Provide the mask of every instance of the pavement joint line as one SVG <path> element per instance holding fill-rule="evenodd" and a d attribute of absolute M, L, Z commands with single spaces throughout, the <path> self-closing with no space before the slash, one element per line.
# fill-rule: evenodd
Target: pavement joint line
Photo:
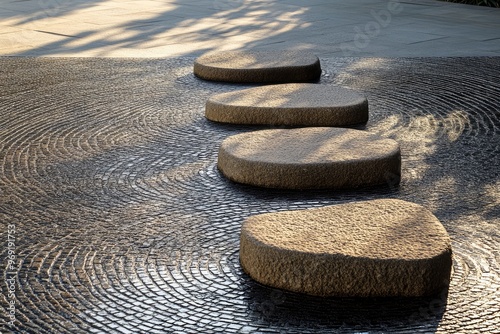
<path fill-rule="evenodd" d="M 53 32 L 40 30 L 38 30 L 34 29 L 36 30 L 32 30 L 34 31 L 42 33 L 44 33 L 52 35 L 60 36 L 64 37 L 77 38 L 77 36 L 69 35 Z"/>

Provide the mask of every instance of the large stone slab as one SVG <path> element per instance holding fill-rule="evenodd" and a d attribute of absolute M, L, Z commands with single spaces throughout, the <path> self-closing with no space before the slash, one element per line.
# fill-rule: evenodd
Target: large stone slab
<path fill-rule="evenodd" d="M 290 84 L 271 85 L 218 94 L 211 97 L 206 103 L 205 115 L 210 120 L 218 122 L 237 124 L 268 125 L 297 126 L 345 126 L 363 123 L 368 121 L 368 103 L 367 99 L 355 91 L 332 85 L 325 85 L 302 83 L 294 83 Z"/>
<path fill-rule="evenodd" d="M 445 229 L 432 213 L 420 205 L 393 199 L 383 199 L 330 206 L 313 209 L 265 214 L 249 217 L 242 225 L 240 243 L 240 261 L 244 271 L 260 283 L 282 289 L 319 296 L 356 296 L 361 297 L 420 296 L 435 294 L 447 286 L 450 278 L 452 259 L 450 239 Z"/>
<path fill-rule="evenodd" d="M 310 127 L 309 128 L 264 130 L 239 134 L 226 138 L 219 147 L 218 168 L 228 178 L 236 182 L 270 188 L 299 189 L 341 188 L 352 188 L 385 184 L 396 185 L 399 181 L 401 165 L 400 150 L 398 142 L 364 131 L 340 128 Z"/>
<path fill-rule="evenodd" d="M 217 81 L 241 83 L 275 83 L 298 82 L 308 82 L 318 80 L 321 74 L 321 68 L 319 59 L 312 53 L 300 51 L 225 51 L 208 53 L 197 58 L 194 64 L 194 74 L 198 77 L 206 80 Z"/>

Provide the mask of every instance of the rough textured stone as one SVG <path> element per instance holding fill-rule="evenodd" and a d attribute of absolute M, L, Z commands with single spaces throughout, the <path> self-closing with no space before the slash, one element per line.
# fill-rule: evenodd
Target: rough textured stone
<path fill-rule="evenodd" d="M 368 102 L 366 98 L 354 91 L 344 88 L 332 85 L 306 84 L 295 83 L 291 84 L 272 85 L 252 88 L 214 95 L 207 101 L 205 113 L 206 117 L 213 121 L 236 124 L 250 124 L 296 126 L 345 126 L 368 122 Z"/>
<path fill-rule="evenodd" d="M 416 296 L 431 295 L 440 291 L 449 283 L 452 262 L 450 238 L 442 225 L 431 212 L 419 205 L 395 199 L 383 199 L 370 201 L 344 204 L 313 209 L 256 215 L 247 219 L 242 226 L 240 242 L 240 261 L 243 268 L 251 277 L 263 284 L 296 292 L 322 296 Z"/>
<path fill-rule="evenodd" d="M 349 188 L 385 184 L 396 185 L 399 181 L 401 165 L 399 144 L 393 140 L 363 131 L 350 129 L 318 127 L 312 128 L 264 130 L 240 134 L 226 138 L 219 148 L 218 167 L 226 177 L 236 182 L 264 187 L 292 189 Z"/>
<path fill-rule="evenodd" d="M 243 83 L 274 83 L 297 82 L 308 82 L 318 80 L 321 74 L 321 68 L 319 59 L 314 55 L 308 52 L 298 51 L 227 51 L 225 52 L 214 52 L 203 55 L 196 59 L 194 65 L 194 74 L 200 78 L 207 80 Z"/>

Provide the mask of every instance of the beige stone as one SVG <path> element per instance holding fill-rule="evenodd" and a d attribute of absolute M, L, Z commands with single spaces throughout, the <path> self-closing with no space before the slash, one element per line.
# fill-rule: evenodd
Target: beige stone
<path fill-rule="evenodd" d="M 250 217 L 242 225 L 240 243 L 240 262 L 245 272 L 262 284 L 291 291 L 321 296 L 350 296 L 363 297 L 420 296 L 436 294 L 448 285 L 450 277 L 452 260 L 450 239 L 445 229 L 432 213 L 420 205 L 393 199 L 383 199 L 370 201 L 350 203 L 313 209 L 264 214 Z"/>
<path fill-rule="evenodd" d="M 368 102 L 366 98 L 352 90 L 332 85 L 325 85 L 302 83 L 293 83 L 291 84 L 271 85 L 251 88 L 214 95 L 206 103 L 205 115 L 210 120 L 218 122 L 237 124 L 298 126 L 345 126 L 366 123 L 368 119 Z"/>
<path fill-rule="evenodd" d="M 400 150 L 398 142 L 364 131 L 340 128 L 310 127 L 309 128 L 264 130 L 239 134 L 226 138 L 219 147 L 218 168 L 228 178 L 236 182 L 270 188 L 298 189 L 347 188 L 387 184 L 394 185 L 399 182 L 401 165 Z"/>
<path fill-rule="evenodd" d="M 218 81 L 242 83 L 274 83 L 297 82 L 308 82 L 318 80 L 321 74 L 321 68 L 319 60 L 316 56 L 308 52 L 298 51 L 227 51 L 208 53 L 197 58 L 194 64 L 194 74 L 200 78 L 207 80 Z"/>

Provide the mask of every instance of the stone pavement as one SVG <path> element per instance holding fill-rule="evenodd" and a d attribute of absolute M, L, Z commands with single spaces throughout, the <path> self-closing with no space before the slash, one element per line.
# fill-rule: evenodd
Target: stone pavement
<path fill-rule="evenodd" d="M 213 94 L 238 90 L 243 86 L 200 81 L 193 74 L 193 57 L 161 59 L 51 58 L 4 57 L 0 59 L 0 252 L 1 273 L 0 324 L 10 321 L 8 313 L 12 300 L 15 318 L 1 333 L 348 333 L 494 333 L 500 326 L 500 232 L 500 206 L 498 158 L 500 154 L 500 57 L 470 58 L 324 59 L 321 84 L 337 84 L 364 93 L 370 102 L 370 119 L 365 129 L 396 140 L 401 144 L 402 179 L 399 187 L 389 178 L 387 187 L 344 192 L 334 191 L 294 192 L 262 189 L 231 183 L 217 171 L 217 152 L 221 141 L 231 135 L 260 128 L 213 123 L 204 118 L 205 100 Z M 452 239 L 453 271 L 449 290 L 430 298 L 386 299 L 314 298 L 264 287 L 245 275 L 239 263 L 239 232 L 244 219 L 255 214 L 316 207 L 380 198 L 397 198 L 425 206 L 442 222 Z M 13 266 L 4 272 L 10 250 L 16 257 Z"/>
<path fill-rule="evenodd" d="M 301 1 L 185 0 L 181 1 L 3 0 L 0 4 L 0 55 L 53 56 L 57 58 L 0 57 L 0 272 L 2 276 L 0 306 L 1 332 L 26 333 L 355 333 L 452 333 L 493 332 L 500 328 L 499 187 L 498 157 L 500 153 L 500 22 L 498 10 L 425 0 L 402 2 L 310 0 L 304 8 Z M 229 136 L 263 127 L 226 125 L 209 122 L 203 115 L 206 100 L 214 94 L 235 91 L 243 86 L 200 81 L 192 74 L 194 57 L 212 49 L 280 48 L 307 49 L 320 55 L 323 71 L 320 83 L 344 86 L 366 95 L 370 102 L 370 119 L 365 129 L 399 141 L 403 160 L 401 185 L 388 178 L 386 188 L 342 192 L 322 191 L 294 192 L 260 189 L 231 183 L 217 171 L 217 153 L 220 143 Z M 316 207 L 379 198 L 395 198 L 421 204 L 433 212 L 451 235 L 453 254 L 453 271 L 449 290 L 431 298 L 387 299 L 315 298 L 261 286 L 243 273 L 238 260 L 240 226 L 246 217 L 255 214 Z M 475 58 L 382 58 L 405 56 L 471 56 Z M 162 59 L 98 59 L 93 57 L 157 57 Z"/>
<path fill-rule="evenodd" d="M 0 55 L 104 57 L 149 57 L 196 56 L 210 50 L 245 49 L 305 49 L 314 51 L 320 57 L 344 56 L 375 57 L 446 56 L 500 56 L 500 9 L 480 7 L 427 0 L 310 0 L 306 1 L 294 0 L 273 1 L 269 0 L 152 0 L 130 1 L 108 0 L 1 0 L 0 5 Z"/>

